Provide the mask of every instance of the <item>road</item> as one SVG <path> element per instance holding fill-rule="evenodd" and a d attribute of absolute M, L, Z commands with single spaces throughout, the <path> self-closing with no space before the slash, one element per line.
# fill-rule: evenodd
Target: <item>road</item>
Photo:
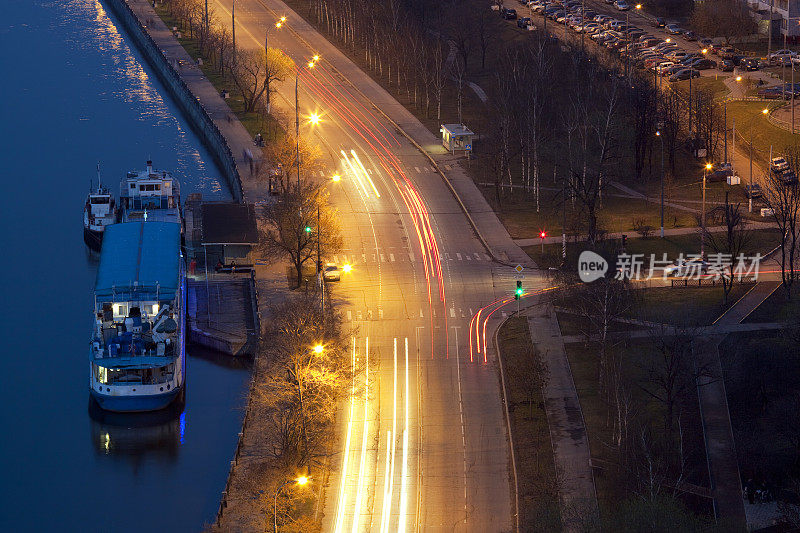
<path fill-rule="evenodd" d="M 304 177 L 324 181 L 338 210 L 346 246 L 332 260 L 354 266 L 332 290 L 347 328 L 352 328 L 352 361 L 370 363 L 354 377 L 352 398 L 341 408 L 340 453 L 334 454 L 334 473 L 326 493 L 323 523 L 325 531 L 512 531 L 513 501 L 506 430 L 491 337 L 503 309 L 486 321 L 495 304 L 473 320 L 484 306 L 513 295 L 515 270 L 491 260 L 441 176 L 434 172 L 431 162 L 357 91 L 373 82 L 281 2 L 270 0 L 237 1 L 237 47 L 264 47 L 264 27 L 270 27 L 269 46 L 281 48 L 301 66 L 315 54 L 322 56 L 316 67 L 299 71 L 301 135 L 312 135 L 326 151 L 327 170 Z M 291 118 L 294 106 L 294 82 L 292 78 L 279 88 L 279 111 Z M 458 165 L 441 147 L 426 146 L 445 170 Z M 230 18 L 229 6 L 216 1 L 213 6 L 222 19 Z M 288 16 L 287 27 L 277 32 L 273 24 L 281 14 Z M 314 127 L 301 118 L 317 112 L 323 119 Z M 329 181 L 334 172 L 343 176 L 340 182 Z M 527 286 L 542 283 L 531 279 Z M 338 71 L 347 68 L 346 78 Z"/>

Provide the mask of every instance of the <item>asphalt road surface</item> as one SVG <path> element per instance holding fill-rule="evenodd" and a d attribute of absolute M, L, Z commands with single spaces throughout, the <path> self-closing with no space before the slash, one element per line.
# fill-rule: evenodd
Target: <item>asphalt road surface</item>
<path fill-rule="evenodd" d="M 333 459 L 334 474 L 325 492 L 324 531 L 511 531 L 513 527 L 513 499 L 506 429 L 491 338 L 497 324 L 508 310 L 500 306 L 513 298 L 515 270 L 491 260 L 453 196 L 428 159 L 357 91 L 370 83 L 364 72 L 348 69 L 347 80 L 339 71 L 346 61 L 330 44 L 277 0 L 245 0 L 236 3 L 237 47 L 264 47 L 264 28 L 269 27 L 269 47 L 280 47 L 301 66 L 317 53 L 322 57 L 313 69 L 304 68 L 299 72 L 301 135 L 312 135 L 325 151 L 328 168 L 307 178 L 324 181 L 338 210 L 345 241 L 344 249 L 330 260 L 354 268 L 337 283 L 329 284 L 345 320 L 345 327 L 352 327 L 352 360 L 370 363 L 354 380 L 352 398 L 341 407 L 339 449 Z M 293 77 L 281 87 L 274 104 L 288 117 L 294 116 L 294 81 Z M 455 164 L 442 148 L 430 147 L 445 169 Z M 222 20 L 230 20 L 230 6 L 216 1 L 213 7 Z M 288 15 L 287 25 L 278 32 L 273 25 L 280 15 Z M 314 112 L 322 116 L 319 124 L 311 126 L 305 118 Z M 541 283 L 529 275 L 527 289 Z M 337 183 L 329 179 L 335 173 L 343 178 Z"/>

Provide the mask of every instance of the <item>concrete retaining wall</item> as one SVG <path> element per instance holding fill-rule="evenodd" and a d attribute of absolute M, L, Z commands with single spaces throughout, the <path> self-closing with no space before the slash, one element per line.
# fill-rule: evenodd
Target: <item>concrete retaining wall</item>
<path fill-rule="evenodd" d="M 135 14 L 124 0 L 103 0 L 111 9 L 164 85 L 170 92 L 192 127 L 201 139 L 214 158 L 235 200 L 240 203 L 243 197 L 242 184 L 233 155 L 224 137 L 206 111 L 186 85 L 141 23 Z"/>

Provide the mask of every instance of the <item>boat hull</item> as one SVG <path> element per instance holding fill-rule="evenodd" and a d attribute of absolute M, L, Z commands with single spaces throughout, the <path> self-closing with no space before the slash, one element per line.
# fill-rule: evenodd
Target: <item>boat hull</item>
<path fill-rule="evenodd" d="M 88 228 L 84 226 L 83 234 L 85 243 L 91 249 L 100 252 L 102 244 L 103 232 L 101 231 L 95 231 Z"/>
<path fill-rule="evenodd" d="M 173 401 L 183 390 L 183 385 L 163 394 L 153 395 L 108 395 L 102 394 L 91 388 L 91 394 L 101 408 L 108 411 L 119 412 L 136 412 L 155 411 L 168 407 Z"/>

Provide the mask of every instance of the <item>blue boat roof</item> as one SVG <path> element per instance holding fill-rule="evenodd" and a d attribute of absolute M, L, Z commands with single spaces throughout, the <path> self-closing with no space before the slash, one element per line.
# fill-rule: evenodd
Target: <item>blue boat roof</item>
<path fill-rule="evenodd" d="M 98 297 L 114 297 L 116 301 L 135 300 L 173 300 L 179 284 L 180 262 L 180 224 L 154 221 L 121 223 L 110 225 L 105 229 L 96 281 L 95 292 Z"/>

